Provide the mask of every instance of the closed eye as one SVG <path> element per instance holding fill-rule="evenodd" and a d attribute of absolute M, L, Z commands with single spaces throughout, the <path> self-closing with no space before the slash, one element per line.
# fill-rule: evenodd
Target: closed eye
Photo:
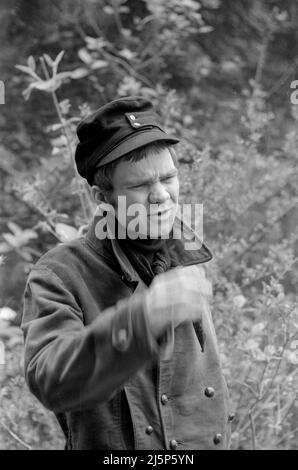
<path fill-rule="evenodd" d="M 175 175 L 170 175 L 172 176 L 165 177 L 160 180 L 165 181 L 173 179 L 173 178 L 177 176 Z"/>
<path fill-rule="evenodd" d="M 131 186 L 130 185 L 129 189 L 136 189 L 141 188 L 147 185 L 147 183 L 142 183 L 142 184 Z"/>
<path fill-rule="evenodd" d="M 140 185 L 134 185 L 127 187 L 130 189 L 136 189 L 141 188 L 147 186 L 149 186 L 151 183 L 151 181 L 147 181 L 149 182 L 145 182 L 138 184 Z M 164 177 L 159 180 L 161 181 L 168 181 L 172 180 L 172 179 L 177 177 L 177 173 L 175 173 L 175 174 L 167 176 Z"/>

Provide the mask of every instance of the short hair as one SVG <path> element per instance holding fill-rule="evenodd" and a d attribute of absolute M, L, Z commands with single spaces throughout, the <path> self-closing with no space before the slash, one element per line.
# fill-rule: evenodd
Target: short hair
<path fill-rule="evenodd" d="M 112 179 L 115 170 L 117 166 L 120 162 L 127 161 L 135 162 L 143 159 L 148 157 L 151 153 L 159 153 L 166 149 L 168 149 L 172 157 L 173 162 L 176 168 L 178 165 L 178 161 L 176 153 L 173 147 L 173 145 L 169 145 L 166 141 L 159 141 L 155 142 L 152 142 L 131 152 L 124 156 L 98 168 L 94 174 L 93 183 L 95 185 L 97 185 L 103 194 L 109 194 L 113 190 Z"/>

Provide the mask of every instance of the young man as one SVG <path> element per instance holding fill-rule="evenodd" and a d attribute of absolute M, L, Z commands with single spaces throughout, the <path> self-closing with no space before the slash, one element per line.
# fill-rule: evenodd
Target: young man
<path fill-rule="evenodd" d="M 25 337 L 25 376 L 32 393 L 48 408 L 55 413 L 65 434 L 68 449 L 118 450 L 125 449 L 168 449 L 172 450 L 201 449 L 227 449 L 230 431 L 227 391 L 221 370 L 215 333 L 208 305 L 210 287 L 200 264 L 212 259 L 209 250 L 177 215 L 179 188 L 177 162 L 173 146 L 179 140 L 163 131 L 151 103 L 140 97 L 129 97 L 110 102 L 81 122 L 78 128 L 79 143 L 76 152 L 76 162 L 79 173 L 91 186 L 98 208 L 86 236 L 72 242 L 61 244 L 44 255 L 32 269 L 26 286 L 22 326 Z M 185 241 L 195 240 L 191 250 L 185 249 Z M 137 207 L 139 214 L 136 225 L 136 212 L 130 210 Z"/>

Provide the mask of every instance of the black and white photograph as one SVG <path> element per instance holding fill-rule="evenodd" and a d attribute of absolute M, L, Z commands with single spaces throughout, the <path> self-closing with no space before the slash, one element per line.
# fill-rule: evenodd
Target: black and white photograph
<path fill-rule="evenodd" d="M 0 0 L 0 451 L 43 451 L 90 450 L 99 466 L 133 466 L 199 465 L 202 451 L 298 450 L 298 1 L 287 0 Z"/>

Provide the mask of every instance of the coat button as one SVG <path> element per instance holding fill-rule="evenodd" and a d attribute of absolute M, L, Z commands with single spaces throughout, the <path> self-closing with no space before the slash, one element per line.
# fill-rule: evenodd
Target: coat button
<path fill-rule="evenodd" d="M 222 434 L 218 433 L 214 436 L 214 437 L 213 441 L 215 445 L 217 445 L 221 443 L 222 441 Z"/>
<path fill-rule="evenodd" d="M 117 334 L 117 349 L 121 351 L 124 351 L 128 349 L 128 335 L 126 330 L 124 329 L 120 329 Z"/>
<path fill-rule="evenodd" d="M 235 413 L 230 413 L 228 417 L 228 421 L 230 422 L 234 420 L 235 416 Z"/>
<path fill-rule="evenodd" d="M 214 396 L 215 392 L 214 388 L 212 387 L 207 387 L 204 392 L 206 397 L 210 398 Z"/>
<path fill-rule="evenodd" d="M 173 438 L 170 442 L 170 446 L 172 450 L 176 450 L 178 446 L 178 442 L 174 439 Z"/>
<path fill-rule="evenodd" d="M 130 119 L 134 121 L 136 119 L 134 115 L 132 114 L 128 117 L 130 117 Z"/>
<path fill-rule="evenodd" d="M 166 394 L 162 394 L 161 397 L 161 402 L 164 406 L 165 405 L 168 403 L 168 398 Z"/>
<path fill-rule="evenodd" d="M 148 434 L 149 435 L 153 433 L 153 427 L 152 426 L 148 426 L 145 431 L 147 435 Z"/>

